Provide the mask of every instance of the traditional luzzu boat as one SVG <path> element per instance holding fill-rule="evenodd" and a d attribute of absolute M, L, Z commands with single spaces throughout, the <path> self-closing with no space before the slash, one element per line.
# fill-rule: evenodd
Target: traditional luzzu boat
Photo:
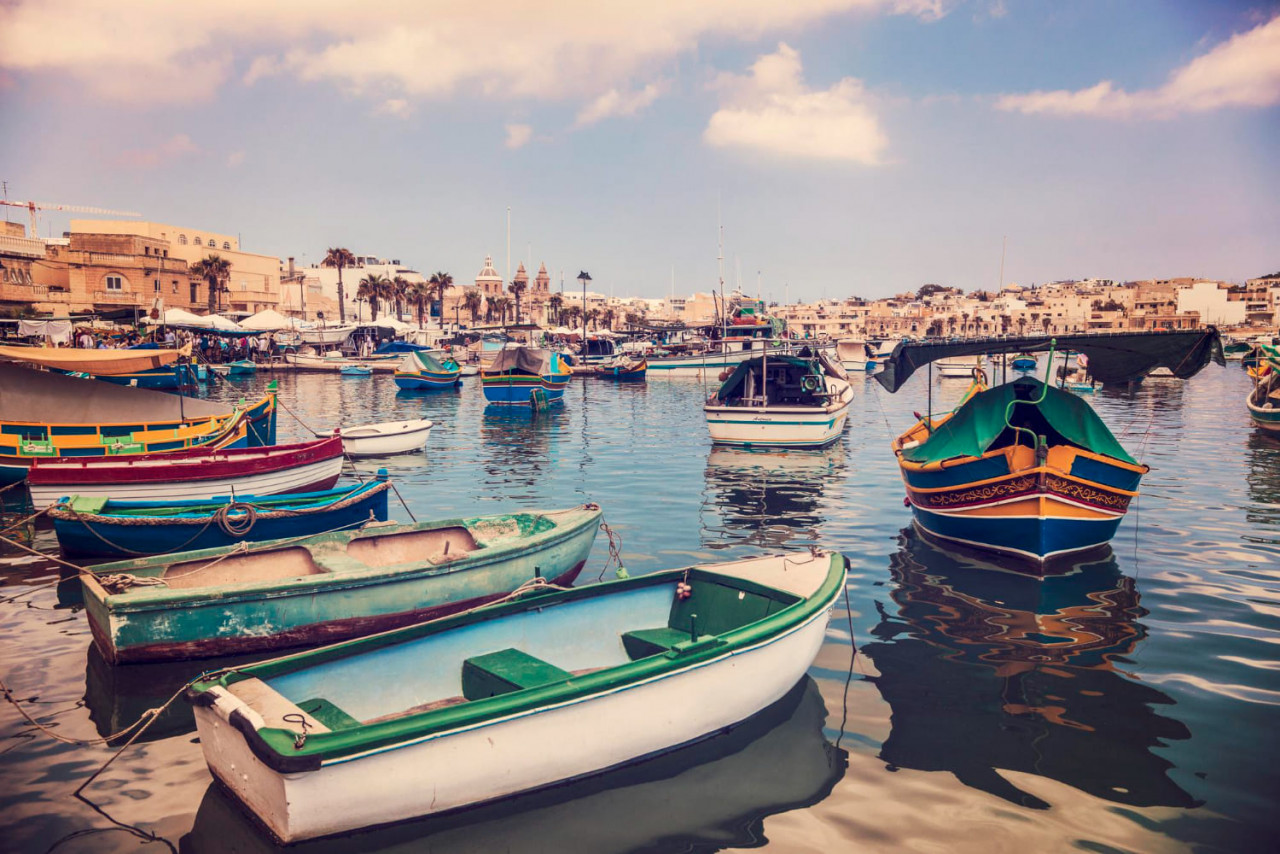
<path fill-rule="evenodd" d="M 69 556 L 94 556 L 120 559 L 230 546 L 242 542 L 307 536 L 356 527 L 371 521 L 387 521 L 389 483 L 384 470 L 377 478 L 355 486 L 317 492 L 272 496 L 243 495 L 209 500 L 123 501 L 106 498 L 73 496 L 60 501 L 48 511 L 62 552 Z"/>
<path fill-rule="evenodd" d="M 368 366 L 356 363 L 342 365 L 339 371 L 341 375 L 347 377 L 366 378 L 372 376 L 373 370 Z"/>
<path fill-rule="evenodd" d="M 778 447 L 807 448 L 822 447 L 836 441 L 844 429 L 853 392 L 843 369 L 826 355 L 821 353 L 810 356 L 766 356 L 745 361 L 736 367 L 703 406 L 713 444 L 742 447 Z"/>
<path fill-rule="evenodd" d="M 426 351 L 412 351 L 405 354 L 394 373 L 394 380 L 397 387 L 403 390 L 434 391 L 456 388 L 459 383 L 462 371 L 456 362 L 450 358 L 441 361 Z"/>
<path fill-rule="evenodd" d="M 1053 558 L 1103 545 L 1111 540 L 1148 468 L 1132 458 L 1085 401 L 1031 377 L 1022 377 L 989 390 L 978 378 L 955 410 L 938 416 L 929 413 L 893 443 L 916 525 L 928 535 L 1016 556 L 1025 565 L 1010 568 L 1045 575 Z M 1211 358 L 1223 364 L 1216 328 L 1183 332 L 1060 336 L 1056 343 L 1086 353 L 1091 373 L 1101 382 L 1124 382 L 1162 364 L 1184 379 L 1197 373 Z M 1007 338 L 901 345 L 878 378 L 893 392 L 917 369 L 937 359 L 981 352 L 1013 352 L 1056 348 L 1054 339 Z"/>
<path fill-rule="evenodd" d="M 489 404 L 506 405 L 530 405 L 536 400 L 534 392 L 539 391 L 547 403 L 562 400 L 571 375 L 569 370 L 556 352 L 531 347 L 515 346 L 500 350 L 491 362 L 481 370 L 481 382 L 484 395 Z"/>
<path fill-rule="evenodd" d="M 93 639 L 106 659 L 114 663 L 226 655 L 341 640 L 428 620 L 490 602 L 539 577 L 562 584 L 572 583 L 588 557 L 602 516 L 597 505 L 585 505 L 561 511 L 536 511 L 408 524 L 371 525 L 360 530 L 179 553 L 99 565 L 80 575 Z"/>
<path fill-rule="evenodd" d="M 1033 356 L 1021 355 L 1012 359 L 1011 366 L 1015 371 L 1028 372 L 1035 370 L 1037 364 L 1036 360 Z"/>
<path fill-rule="evenodd" d="M 250 447 L 275 444 L 276 407 L 274 389 L 256 403 L 243 408 L 157 391 L 125 387 L 0 363 L 0 485 L 24 480 L 34 460 L 50 462 L 72 459 L 118 459 L 143 454 L 165 454 L 196 449 Z"/>
<path fill-rule="evenodd" d="M 193 450 L 155 454 L 140 454 L 109 457 L 34 460 L 28 475 L 28 487 L 33 503 L 42 508 L 71 495 L 145 501 L 211 500 L 219 496 L 264 495 L 325 490 L 334 486 L 343 466 L 343 444 L 339 436 L 302 443 L 224 450 Z"/>
<path fill-rule="evenodd" d="M 634 357 L 626 355 L 621 355 L 611 360 L 599 364 L 594 367 L 594 374 L 599 377 L 617 381 L 644 381 L 647 373 L 647 360 L 642 357 Z"/>
<path fill-rule="evenodd" d="M 836 357 L 844 369 L 849 372 L 862 372 L 875 370 L 876 360 L 874 350 L 864 341 L 860 339 L 843 339 L 836 342 Z"/>
<path fill-rule="evenodd" d="M 1228 361 L 1242 361 L 1248 353 L 1252 350 L 1254 345 L 1244 341 L 1233 340 L 1224 344 L 1224 358 Z"/>
<path fill-rule="evenodd" d="M 1255 371 L 1255 384 L 1245 401 L 1252 421 L 1256 426 L 1271 432 L 1280 432 L 1280 349 L 1262 344 L 1260 348 L 1263 360 Z"/>
<path fill-rule="evenodd" d="M 620 767 L 707 737 L 745 720 L 787 694 L 810 666 L 823 642 L 831 610 L 844 588 L 847 562 L 840 554 L 816 550 L 659 572 L 570 590 L 540 590 L 488 608 L 231 671 L 194 682 L 186 695 L 193 705 L 202 749 L 213 775 L 279 839 L 288 843 L 462 808 Z"/>

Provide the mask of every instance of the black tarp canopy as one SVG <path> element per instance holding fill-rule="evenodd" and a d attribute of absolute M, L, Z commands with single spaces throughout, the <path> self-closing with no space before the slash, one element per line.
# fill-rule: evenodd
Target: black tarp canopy
<path fill-rule="evenodd" d="M 1105 384 L 1130 382 L 1139 379 L 1157 367 L 1168 367 L 1177 377 L 1185 379 L 1197 374 L 1211 360 L 1225 366 L 1219 331 L 1210 325 L 1201 329 L 1177 331 L 1016 336 L 918 342 L 900 342 L 875 377 L 889 392 L 896 392 L 915 371 L 938 359 L 983 355 L 1045 352 L 1051 349 L 1084 353 L 1089 360 L 1088 371 L 1098 381 Z"/>

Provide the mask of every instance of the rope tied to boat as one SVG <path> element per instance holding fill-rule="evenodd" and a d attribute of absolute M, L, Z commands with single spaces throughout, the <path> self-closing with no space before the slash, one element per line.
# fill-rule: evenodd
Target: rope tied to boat
<path fill-rule="evenodd" d="M 218 508 L 213 517 L 219 528 L 229 536 L 239 538 L 246 536 L 253 529 L 258 517 L 258 510 L 254 505 L 238 501 L 234 501 Z"/>
<path fill-rule="evenodd" d="M 153 577 L 137 576 L 127 573 L 116 573 L 107 575 L 97 576 L 98 583 L 110 594 L 123 593 L 134 587 L 168 586 L 166 581 L 160 577 Z"/>
<path fill-rule="evenodd" d="M 286 723 L 295 724 L 301 727 L 301 731 L 296 733 L 294 739 L 294 749 L 299 750 L 304 747 L 307 739 L 307 732 L 310 727 L 305 715 L 298 713 L 288 713 L 282 716 L 281 720 Z"/>
<path fill-rule="evenodd" d="M 597 580 L 602 581 L 605 573 L 611 565 L 616 565 L 615 577 L 619 579 L 629 578 L 629 574 L 625 568 L 621 555 L 621 536 L 614 531 L 606 522 L 601 521 L 599 528 L 607 535 L 609 556 Z"/>

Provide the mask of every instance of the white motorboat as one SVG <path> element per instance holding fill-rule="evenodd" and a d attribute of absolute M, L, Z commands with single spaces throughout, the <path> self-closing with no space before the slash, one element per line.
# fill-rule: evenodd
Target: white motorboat
<path fill-rule="evenodd" d="M 300 330 L 298 334 L 301 341 L 307 344 L 326 344 L 330 345 L 340 344 L 357 328 L 356 324 L 347 324 L 345 325 L 331 326 Z"/>
<path fill-rule="evenodd" d="M 739 365 L 705 404 L 704 411 L 713 443 L 743 447 L 782 447 L 801 448 L 822 447 L 836 441 L 844 429 L 853 392 L 846 372 L 824 353 L 806 358 L 774 355 L 750 359 Z"/>
<path fill-rule="evenodd" d="M 367 457 L 416 452 L 426 444 L 433 422 L 426 419 L 410 420 L 379 423 L 335 430 L 333 435 L 341 435 L 344 453 L 350 457 Z"/>
<path fill-rule="evenodd" d="M 836 356 L 842 367 L 848 372 L 862 372 L 874 370 L 876 364 L 874 352 L 865 341 L 858 339 L 844 339 L 836 342 Z"/>
<path fill-rule="evenodd" d="M 971 357 L 962 357 L 938 359 L 931 364 L 939 376 L 943 378 L 965 378 L 970 379 L 975 376 L 975 371 L 983 369 L 983 356 L 975 356 Z"/>

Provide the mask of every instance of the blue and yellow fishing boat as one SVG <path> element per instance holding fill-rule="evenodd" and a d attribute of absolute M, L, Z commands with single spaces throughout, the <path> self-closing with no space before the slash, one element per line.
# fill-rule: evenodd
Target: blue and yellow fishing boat
<path fill-rule="evenodd" d="M 1107 543 L 1113 536 L 1148 467 L 1134 461 L 1089 406 L 1075 396 L 1027 376 L 990 390 L 977 381 L 955 412 L 921 420 L 893 444 L 916 523 L 928 533 L 946 539 L 1015 554 L 1038 562 Z"/>
<path fill-rule="evenodd" d="M 624 355 L 599 364 L 594 367 L 594 372 L 596 376 L 617 381 L 645 381 L 647 371 L 647 360 L 642 357 L 635 358 Z"/>
<path fill-rule="evenodd" d="M 121 386 L 10 365 L 0 365 L 0 485 L 22 481 L 33 459 L 110 456 L 216 448 L 256 447 L 275 444 L 276 406 L 274 391 L 252 405 L 238 407 L 156 391 Z"/>
<path fill-rule="evenodd" d="M 893 443 L 916 526 L 928 535 L 1005 554 L 1032 563 L 1031 574 L 1047 574 L 1053 559 L 1104 545 L 1113 537 L 1148 468 L 1130 455 L 1088 404 L 1073 394 L 1027 375 L 990 389 L 980 371 L 957 408 L 941 415 L 926 414 Z M 1091 372 L 1104 382 L 1125 382 L 1162 364 L 1182 378 L 1193 376 L 1211 359 L 1223 363 L 1217 329 L 1184 332 L 1064 336 L 1063 344 L 1087 354 Z M 878 378 L 890 391 L 896 391 L 915 370 L 936 360 L 984 353 L 1050 351 L 1049 365 L 1058 342 L 1047 338 L 1006 338 L 900 345 Z M 1010 568 L 1028 572 L 1021 564 Z"/>
<path fill-rule="evenodd" d="M 540 390 L 546 404 L 562 400 L 571 375 L 559 354 L 549 350 L 522 346 L 507 348 L 497 353 L 492 362 L 481 370 L 481 377 L 483 392 L 488 403 L 496 405 L 532 405 L 536 392 Z"/>
<path fill-rule="evenodd" d="M 397 387 L 404 390 L 437 391 L 456 387 L 460 383 L 461 367 L 451 358 L 439 360 L 429 353 L 421 350 L 408 352 L 395 371 L 394 380 Z"/>
<path fill-rule="evenodd" d="M 1280 349 L 1266 345 L 1261 345 L 1258 350 L 1260 360 L 1256 367 L 1250 370 L 1250 374 L 1256 382 L 1245 401 L 1252 421 L 1257 427 L 1273 432 L 1280 432 L 1280 361 Z"/>

